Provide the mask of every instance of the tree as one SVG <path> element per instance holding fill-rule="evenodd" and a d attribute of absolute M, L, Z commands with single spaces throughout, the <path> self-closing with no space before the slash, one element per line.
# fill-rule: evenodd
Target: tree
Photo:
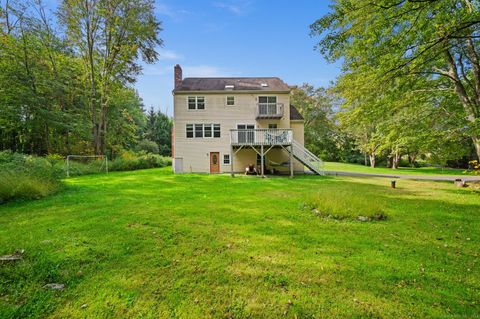
<path fill-rule="evenodd" d="M 345 72 L 364 78 L 363 85 L 378 92 L 383 92 L 389 86 L 394 88 L 396 78 L 408 78 L 410 82 L 419 81 L 427 84 L 423 89 L 431 91 L 429 96 L 433 101 L 444 96 L 438 92 L 445 91 L 456 94 L 458 104 L 462 106 L 461 116 L 462 122 L 456 129 L 464 128 L 474 145 L 477 155 L 480 159 L 480 3 L 476 0 L 424 0 L 420 1 L 406 0 L 382 0 L 378 1 L 362 0 L 336 0 L 332 6 L 332 11 L 311 25 L 312 34 L 322 37 L 317 47 L 327 60 L 333 61 L 343 58 L 343 68 Z"/>
<path fill-rule="evenodd" d="M 137 75 L 141 72 L 140 59 L 147 63 L 153 63 L 159 58 L 155 48 L 163 43 L 157 34 L 161 31 L 160 24 L 156 19 L 153 10 L 154 0 L 63 0 L 59 12 L 60 22 L 66 27 L 68 38 L 82 58 L 84 65 L 84 72 L 89 84 L 89 100 L 92 125 L 93 145 L 95 154 L 105 153 L 108 116 L 113 87 L 119 83 L 133 83 Z"/>
<path fill-rule="evenodd" d="M 165 114 L 160 111 L 156 112 L 152 106 L 147 115 L 147 122 L 145 128 L 144 138 L 148 140 L 154 141 L 158 146 L 160 154 L 166 156 L 171 156 L 171 132 L 173 124 L 172 119 Z"/>
<path fill-rule="evenodd" d="M 79 101 L 71 102 L 69 109 L 65 103 L 78 95 L 82 90 L 82 82 L 74 75 L 78 73 L 79 62 L 68 50 L 64 41 L 52 32 L 49 19 L 46 14 L 40 1 L 36 1 L 28 6 L 21 3 L 7 1 L 5 8 L 0 9 L 0 78 L 0 83 L 2 98 L 0 102 L 0 141 L 2 149 L 10 149 L 23 152 L 45 154 L 69 146 L 69 132 L 73 130 L 71 125 L 79 121 L 75 108 L 80 106 Z"/>
<path fill-rule="evenodd" d="M 87 73 L 85 61 L 79 51 L 71 48 L 62 30 L 52 27 L 57 24 L 50 12 L 45 10 L 40 0 L 34 0 L 27 2 L 16 0 L 7 0 L 4 7 L 0 8 L 0 150 L 10 149 L 16 151 L 41 155 L 54 153 L 63 154 L 89 154 L 93 152 L 91 123 L 92 115 L 90 106 L 91 96 L 89 89 L 89 82 L 85 81 Z M 137 93 L 130 86 L 131 82 L 115 75 L 108 84 L 108 94 L 103 95 L 108 99 L 108 112 L 102 112 L 106 117 L 104 128 L 108 122 L 110 133 L 103 144 L 108 146 L 109 155 L 114 155 L 123 150 L 133 148 L 141 138 L 142 130 L 145 124 L 145 116 L 142 102 Z M 112 65 L 118 65 L 126 57 L 122 54 Z M 99 67 L 95 72 L 96 79 L 103 68 Z M 133 71 L 124 74 L 134 75 Z M 95 55 L 96 62 L 100 55 Z"/>
<path fill-rule="evenodd" d="M 345 133 L 341 131 L 336 122 L 335 116 L 340 102 L 334 94 L 325 88 L 315 88 L 311 85 L 306 83 L 301 86 L 293 89 L 291 95 L 291 102 L 298 110 L 304 118 L 305 136 L 305 146 L 324 160 L 333 161 L 350 161 L 352 154 L 350 139 Z"/>

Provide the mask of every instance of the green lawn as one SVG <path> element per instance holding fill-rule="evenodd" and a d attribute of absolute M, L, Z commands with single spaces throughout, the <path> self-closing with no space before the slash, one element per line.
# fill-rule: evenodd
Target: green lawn
<path fill-rule="evenodd" d="M 51 197 L 36 201 L 12 203 L 0 206 L 0 256 L 24 248 L 23 261 L 0 263 L 0 318 L 46 317 L 53 318 L 279 318 L 429 318 L 471 318 L 480 316 L 480 194 L 476 190 L 455 188 L 452 184 L 400 180 L 397 189 L 388 188 L 388 179 L 304 176 L 295 178 L 268 178 L 197 175 L 172 175 L 169 168 L 86 176 L 70 179 L 65 190 Z M 62 292 L 41 288 L 47 283 L 64 283 L 66 287 Z M 387 215 L 387 220 L 360 222 L 357 216 L 374 217 Z"/>
<path fill-rule="evenodd" d="M 354 164 L 334 162 L 325 162 L 325 170 L 332 171 L 348 172 L 365 173 L 382 174 L 407 175 L 468 175 L 464 169 L 440 168 L 431 167 L 411 168 L 402 167 L 398 169 L 392 169 L 384 167 L 380 167 L 372 168 L 371 167 L 358 164 Z"/>

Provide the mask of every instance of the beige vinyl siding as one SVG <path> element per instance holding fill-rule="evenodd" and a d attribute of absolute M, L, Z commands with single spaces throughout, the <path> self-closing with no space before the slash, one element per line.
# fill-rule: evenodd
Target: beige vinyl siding
<path fill-rule="evenodd" d="M 174 96 L 174 158 L 182 158 L 183 164 L 183 172 L 200 172 L 209 173 L 210 167 L 209 152 L 219 152 L 221 161 L 220 172 L 230 172 L 230 165 L 223 165 L 223 154 L 230 154 L 230 129 L 236 129 L 238 124 L 253 124 L 257 128 L 268 128 L 269 123 L 276 123 L 278 128 L 290 128 L 289 113 L 289 94 L 284 93 L 278 94 L 260 94 L 229 92 L 222 94 L 203 94 L 181 93 L 177 92 Z M 256 121 L 256 117 L 258 96 L 273 96 L 277 96 L 277 103 L 284 103 L 284 115 L 281 119 Z M 186 138 L 186 124 L 221 124 L 221 138 Z M 256 164 L 256 154 L 254 150 L 245 148 L 232 157 L 235 172 L 243 172 L 246 166 L 250 164 Z M 188 96 L 205 96 L 205 110 L 188 110 Z M 281 149 L 271 151 L 266 157 L 276 162 L 283 162 L 288 161 L 288 153 Z M 235 106 L 226 106 L 226 96 L 235 96 Z M 301 139 L 303 142 L 303 130 Z"/>
<path fill-rule="evenodd" d="M 294 139 L 302 145 L 304 145 L 304 121 L 302 120 L 293 120 L 295 121 L 290 121 L 290 126 L 293 131 L 293 135 Z M 295 160 L 294 165 L 294 171 L 298 172 L 303 171 L 304 171 L 304 165 L 299 162 Z"/>

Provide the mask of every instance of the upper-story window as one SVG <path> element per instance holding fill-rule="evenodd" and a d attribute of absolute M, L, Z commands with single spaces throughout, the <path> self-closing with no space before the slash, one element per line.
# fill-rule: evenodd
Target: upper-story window
<path fill-rule="evenodd" d="M 205 109 L 205 97 L 201 96 L 189 96 L 188 99 L 188 109 L 191 110 L 196 110 Z"/>
<path fill-rule="evenodd" d="M 226 99 L 226 105 L 229 106 L 234 106 L 235 104 L 235 97 L 233 96 L 227 96 Z"/>
<path fill-rule="evenodd" d="M 275 96 L 259 96 L 258 101 L 261 104 L 276 104 L 277 102 L 277 97 Z"/>
<path fill-rule="evenodd" d="M 277 129 L 277 124 L 268 124 L 268 128 L 271 129 Z"/>

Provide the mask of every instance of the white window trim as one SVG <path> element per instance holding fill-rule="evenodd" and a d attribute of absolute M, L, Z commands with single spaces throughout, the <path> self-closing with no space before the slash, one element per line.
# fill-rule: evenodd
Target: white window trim
<path fill-rule="evenodd" d="M 204 137 L 204 124 L 202 123 L 195 123 L 194 126 L 194 138 L 198 139 L 201 138 L 203 139 Z M 197 131 L 196 127 L 197 125 L 201 125 L 202 131 L 202 135 L 201 137 L 197 137 L 196 135 Z"/>
<path fill-rule="evenodd" d="M 195 137 L 195 129 L 194 124 L 186 123 L 185 128 L 185 138 L 188 139 L 194 139 Z M 190 124 L 192 127 L 192 135 L 193 133 L 192 137 L 188 137 L 187 130 L 187 128 Z"/>
<path fill-rule="evenodd" d="M 187 137 L 187 135 L 184 136 L 188 139 L 219 139 L 222 137 L 221 124 L 219 123 L 186 123 L 185 130 L 185 135 L 187 131 L 186 128 L 189 124 L 193 126 L 193 137 Z M 202 127 L 202 136 L 197 138 L 196 134 L 196 125 L 201 125 Z M 213 134 L 209 137 L 205 137 L 205 127 L 210 125 L 211 129 L 211 134 Z M 218 125 L 220 129 L 220 136 L 215 138 L 214 134 L 215 130 L 214 129 L 215 125 Z"/>
<path fill-rule="evenodd" d="M 206 100 L 205 96 L 194 96 L 190 95 L 192 96 L 187 96 L 186 102 L 187 106 L 187 111 L 205 111 L 206 109 Z M 195 107 L 194 109 L 190 109 L 189 106 L 189 99 L 191 98 L 195 98 Z M 202 109 L 198 109 L 198 99 L 199 97 L 204 99 L 203 100 L 204 108 Z"/>
<path fill-rule="evenodd" d="M 236 106 L 236 100 L 235 96 L 231 95 L 227 95 L 225 98 L 225 106 L 229 107 Z M 228 102 L 228 98 L 231 97 L 233 98 L 233 104 L 229 105 Z"/>
<path fill-rule="evenodd" d="M 203 138 L 208 139 L 212 139 L 213 137 L 213 124 L 211 123 L 207 123 L 203 124 Z M 210 133 L 211 131 L 211 135 L 210 137 L 206 137 L 205 134 L 205 128 L 206 126 L 210 126 L 211 130 Z"/>
<path fill-rule="evenodd" d="M 257 95 L 256 98 L 257 103 L 260 103 L 259 100 L 260 97 L 275 97 L 277 102 L 276 101 L 277 105 L 279 103 L 278 100 L 279 100 L 277 95 L 271 94 L 264 94 L 260 95 Z"/>
<path fill-rule="evenodd" d="M 231 165 L 231 158 L 230 154 L 223 154 L 223 156 L 222 161 L 223 165 Z M 225 156 L 228 156 L 228 163 L 225 163 Z"/>
<path fill-rule="evenodd" d="M 235 129 L 238 129 L 238 126 L 241 125 L 249 126 L 253 125 L 255 130 L 256 128 L 257 130 L 257 125 L 254 123 L 236 123 L 235 125 Z"/>
<path fill-rule="evenodd" d="M 212 138 L 219 139 L 222 137 L 221 124 L 219 123 L 213 123 L 212 126 Z M 219 132 L 220 136 L 216 137 L 215 136 L 215 125 L 218 125 L 219 129 Z"/>

